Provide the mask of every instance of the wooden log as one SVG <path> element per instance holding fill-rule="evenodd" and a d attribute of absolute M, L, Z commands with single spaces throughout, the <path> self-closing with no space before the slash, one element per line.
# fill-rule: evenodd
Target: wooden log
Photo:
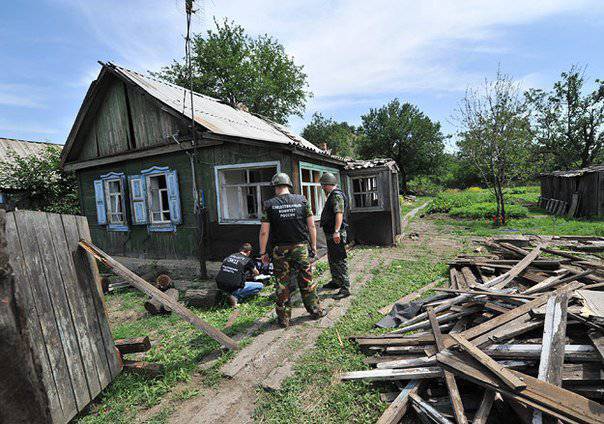
<path fill-rule="evenodd" d="M 541 352 L 543 348 L 541 344 L 496 344 L 483 349 L 483 352 L 491 357 L 499 359 L 535 359 L 540 358 Z M 589 345 L 574 345 L 566 344 L 564 350 L 565 360 L 572 362 L 599 362 L 599 356 L 595 348 Z"/>
<path fill-rule="evenodd" d="M 189 306 L 201 308 L 207 308 L 212 307 L 216 305 L 216 301 L 218 290 L 214 289 L 190 289 L 185 291 L 185 293 L 183 297 L 183 301 Z"/>
<path fill-rule="evenodd" d="M 144 303 L 145 309 L 152 315 L 163 315 L 170 314 L 172 311 L 169 306 L 166 306 L 156 295 Z M 178 303 L 179 294 L 178 290 L 172 288 L 165 291 L 165 295 L 171 298 Z"/>
<path fill-rule="evenodd" d="M 132 353 L 145 352 L 151 349 L 151 345 L 148 335 L 143 337 L 123 339 L 119 339 L 115 340 L 115 345 L 116 347 L 122 355 Z"/>
<path fill-rule="evenodd" d="M 448 351 L 437 354 L 437 361 L 448 370 L 463 378 L 467 379 L 481 386 L 498 391 L 505 397 L 518 401 L 526 405 L 571 423 L 591 424 L 601 422 L 604 415 L 604 406 L 570 391 L 545 382 L 513 370 L 511 371 L 528 384 L 526 388 L 517 392 L 511 391 L 497 379 L 486 372 L 480 369 L 480 363 L 472 358 Z"/>
<path fill-rule="evenodd" d="M 229 349 L 238 349 L 238 343 L 217 329 L 201 319 L 169 296 L 162 292 L 152 285 L 142 279 L 94 245 L 83 240 L 78 244 L 121 277 L 130 282 L 133 286 L 151 296 L 157 297 L 165 305 L 184 319 L 209 336 Z"/>
<path fill-rule="evenodd" d="M 411 380 L 389 406 L 380 417 L 377 422 L 377 424 L 397 424 L 403 417 L 407 411 L 409 403 L 409 396 L 412 394 L 417 394 L 421 386 L 421 380 Z"/>
<path fill-rule="evenodd" d="M 143 375 L 150 378 L 154 378 L 158 377 L 162 375 L 164 371 L 163 365 L 155 363 L 145 362 L 145 361 L 123 360 L 123 367 L 124 371 L 132 372 Z"/>
<path fill-rule="evenodd" d="M 463 349 L 477 360 L 479 361 L 499 378 L 509 387 L 513 390 L 517 390 L 526 387 L 526 384 L 507 369 L 479 349 L 459 334 L 452 334 L 451 336 Z"/>
<path fill-rule="evenodd" d="M 448 389 L 452 404 L 454 413 L 457 423 L 463 424 L 468 422 L 464 412 L 464 410 L 459 391 L 453 374 L 448 371 L 444 371 L 445 382 Z M 445 348 L 444 347 L 443 339 L 437 319 L 432 308 L 428 308 L 427 312 L 434 336 L 437 353 L 441 351 Z"/>

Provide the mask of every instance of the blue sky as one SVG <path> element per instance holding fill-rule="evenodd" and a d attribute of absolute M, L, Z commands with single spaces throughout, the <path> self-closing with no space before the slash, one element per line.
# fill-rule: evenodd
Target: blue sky
<path fill-rule="evenodd" d="M 212 18 L 230 17 L 253 34 L 267 33 L 276 37 L 305 69 L 314 96 L 307 106 L 306 117 L 289 120 L 293 130 L 300 131 L 314 111 L 358 125 L 363 113 L 396 97 L 415 104 L 432 118 L 441 122 L 446 133 L 456 131 L 450 117 L 465 90 L 494 75 L 499 65 L 525 87 L 549 88 L 562 71 L 574 64 L 588 65 L 587 74 L 591 79 L 604 78 L 604 57 L 601 46 L 604 39 L 604 2 L 597 0 L 539 1 L 500 0 L 344 1 L 215 0 L 203 2 L 194 20 L 194 30 L 200 32 L 213 25 Z M 109 61 L 140 71 L 155 70 L 183 54 L 184 0 L 49 0 L 45 1 L 19 0 L 8 6 L 6 1 L 0 8 L 0 136 L 64 143 L 88 86 L 98 73 L 98 60 Z"/>

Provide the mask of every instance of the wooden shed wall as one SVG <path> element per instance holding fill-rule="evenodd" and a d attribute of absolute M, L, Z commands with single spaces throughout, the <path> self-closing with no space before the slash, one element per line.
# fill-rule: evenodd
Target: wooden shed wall
<path fill-rule="evenodd" d="M 572 201 L 573 194 L 578 192 L 580 196 L 576 216 L 604 216 L 604 172 L 589 172 L 580 176 L 568 177 L 548 175 L 541 177 L 541 196 L 548 199 L 562 200 L 570 205 Z"/>

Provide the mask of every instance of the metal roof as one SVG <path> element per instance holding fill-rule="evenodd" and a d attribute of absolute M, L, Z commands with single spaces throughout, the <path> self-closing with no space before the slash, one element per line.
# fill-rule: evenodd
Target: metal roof
<path fill-rule="evenodd" d="M 195 121 L 212 132 L 217 134 L 271 142 L 297 146 L 310 151 L 330 157 L 334 157 L 303 138 L 294 134 L 287 128 L 264 118 L 234 107 L 214 98 L 193 92 L 193 108 Z M 120 75 L 135 84 L 160 101 L 186 116 L 191 116 L 191 91 L 177 85 L 123 68 L 112 63 L 108 63 L 107 66 Z"/>
<path fill-rule="evenodd" d="M 563 171 L 557 171 L 546 173 L 541 174 L 541 176 L 551 176 L 569 178 L 581 176 L 589 173 L 598 172 L 604 172 L 604 164 L 600 165 L 595 165 L 579 169 Z"/>
<path fill-rule="evenodd" d="M 398 166 L 394 160 L 389 158 L 376 158 L 378 159 L 364 160 L 348 160 L 345 169 L 350 170 L 355 170 L 368 169 L 382 167 L 386 167 L 394 170 L 398 170 Z"/>
<path fill-rule="evenodd" d="M 45 152 L 48 147 L 54 146 L 59 149 L 62 149 L 61 145 L 50 143 L 21 140 L 8 138 L 0 138 L 0 161 L 5 162 L 13 162 L 13 157 L 8 153 L 12 151 L 21 157 L 25 157 L 33 155 L 40 155 Z"/>

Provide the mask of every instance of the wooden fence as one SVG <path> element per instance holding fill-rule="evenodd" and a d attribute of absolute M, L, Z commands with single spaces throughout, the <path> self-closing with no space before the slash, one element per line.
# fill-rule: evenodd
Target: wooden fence
<path fill-rule="evenodd" d="M 38 380 L 40 387 L 34 389 L 43 393 L 41 402 L 45 402 L 53 423 L 67 423 L 106 387 L 121 370 L 121 364 L 116 353 L 105 311 L 102 295 L 99 291 L 99 277 L 97 265 L 91 256 L 78 247 L 79 239 L 91 241 L 86 217 L 29 211 L 16 211 L 6 214 L 6 243 L 10 266 L 14 274 L 14 288 L 12 298 L 8 296 L 8 306 L 3 305 L 0 314 L 8 316 L 7 312 L 16 311 L 15 326 L 23 325 L 17 332 L 21 334 L 22 342 L 29 346 L 35 369 L 30 371 Z M 34 399 L 13 399 L 12 402 L 22 402 L 21 408 L 26 408 Z M 3 245 L 0 239 L 0 252 Z"/>

